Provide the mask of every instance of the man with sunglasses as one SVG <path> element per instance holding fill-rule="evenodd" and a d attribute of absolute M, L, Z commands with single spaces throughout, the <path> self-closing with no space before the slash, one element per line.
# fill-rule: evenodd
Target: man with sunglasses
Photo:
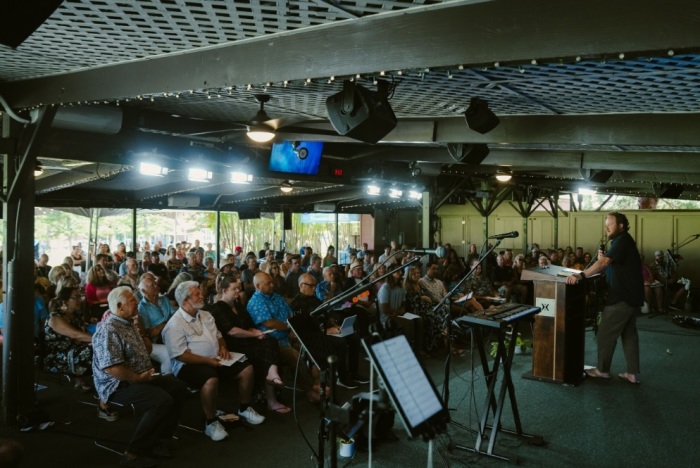
<path fill-rule="evenodd" d="M 348 389 L 356 389 L 358 385 L 370 382 L 367 378 L 359 374 L 360 336 L 356 333 L 344 337 L 332 336 L 339 334 L 340 329 L 335 321 L 327 314 L 322 314 L 322 324 L 326 334 L 326 341 L 332 353 L 338 357 L 338 377 L 337 384 Z M 306 273 L 299 276 L 298 284 L 300 292 L 294 298 L 290 304 L 290 308 L 295 312 L 309 314 L 321 305 L 321 300 L 316 297 L 316 281 L 312 275 Z"/>

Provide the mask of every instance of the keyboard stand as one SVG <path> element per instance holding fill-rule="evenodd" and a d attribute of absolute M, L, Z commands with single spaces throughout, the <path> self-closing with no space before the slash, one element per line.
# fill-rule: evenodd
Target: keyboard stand
<path fill-rule="evenodd" d="M 497 353 L 491 367 L 488 362 L 484 340 L 484 328 L 494 330 L 493 326 L 489 327 L 477 325 L 472 325 L 487 387 L 487 393 L 484 404 L 474 447 L 456 445 L 457 448 L 479 454 L 507 461 L 512 461 L 507 457 L 494 453 L 494 447 L 498 431 L 514 435 L 533 445 L 543 445 L 544 441 L 542 436 L 527 434 L 523 432 L 511 374 L 511 367 L 516 346 L 518 327 L 521 320 L 512 321 L 512 336 L 507 349 L 505 342 L 507 327 L 505 323 L 496 330 L 498 342 Z M 509 397 L 515 425 L 515 431 L 502 428 L 500 422 L 507 391 Z M 503 365 L 503 378 L 498 389 L 498 398 L 495 397 L 500 366 Z M 482 446 L 487 436 L 488 431 L 488 445 L 485 450 Z M 487 424 L 491 413 L 493 413 L 493 421 L 491 425 Z M 517 464 L 517 459 L 513 461 Z"/>

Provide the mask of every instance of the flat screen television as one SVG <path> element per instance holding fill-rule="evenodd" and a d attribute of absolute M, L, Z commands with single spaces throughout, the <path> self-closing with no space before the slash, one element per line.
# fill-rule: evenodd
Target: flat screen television
<path fill-rule="evenodd" d="M 317 175 L 322 154 L 323 146 L 323 142 L 313 141 L 285 141 L 287 142 L 273 144 L 270 160 L 269 170 L 277 172 L 296 174 Z"/>

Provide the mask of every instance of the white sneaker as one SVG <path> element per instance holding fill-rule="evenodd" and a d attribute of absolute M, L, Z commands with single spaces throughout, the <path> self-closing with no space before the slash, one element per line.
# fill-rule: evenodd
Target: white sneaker
<path fill-rule="evenodd" d="M 215 421 L 205 426 L 205 434 L 209 437 L 214 441 L 220 441 L 228 437 L 228 434 L 222 425 L 219 421 Z"/>
<path fill-rule="evenodd" d="M 238 411 L 239 416 L 246 420 L 250 424 L 256 425 L 262 423 L 265 419 L 265 417 L 261 415 L 254 410 L 252 406 L 249 406 L 244 412 Z"/>

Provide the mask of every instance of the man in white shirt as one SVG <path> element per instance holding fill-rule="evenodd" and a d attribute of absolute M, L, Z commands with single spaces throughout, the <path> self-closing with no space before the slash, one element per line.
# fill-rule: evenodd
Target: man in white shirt
<path fill-rule="evenodd" d="M 170 356 L 173 373 L 193 388 L 201 388 L 200 397 L 206 420 L 205 434 L 215 441 L 223 440 L 228 434 L 217 417 L 216 412 L 216 403 L 218 392 L 219 380 L 237 380 L 239 389 L 240 403 L 238 414 L 250 424 L 261 424 L 265 418 L 257 413 L 250 405 L 254 380 L 253 367 L 248 363 L 237 362 L 230 365 L 222 364 L 222 360 L 229 360 L 231 356 L 211 314 L 200 309 L 204 306 L 202 294 L 198 283 L 193 280 L 180 284 L 175 291 L 175 299 L 180 307 L 167 323 L 162 333 Z"/>

